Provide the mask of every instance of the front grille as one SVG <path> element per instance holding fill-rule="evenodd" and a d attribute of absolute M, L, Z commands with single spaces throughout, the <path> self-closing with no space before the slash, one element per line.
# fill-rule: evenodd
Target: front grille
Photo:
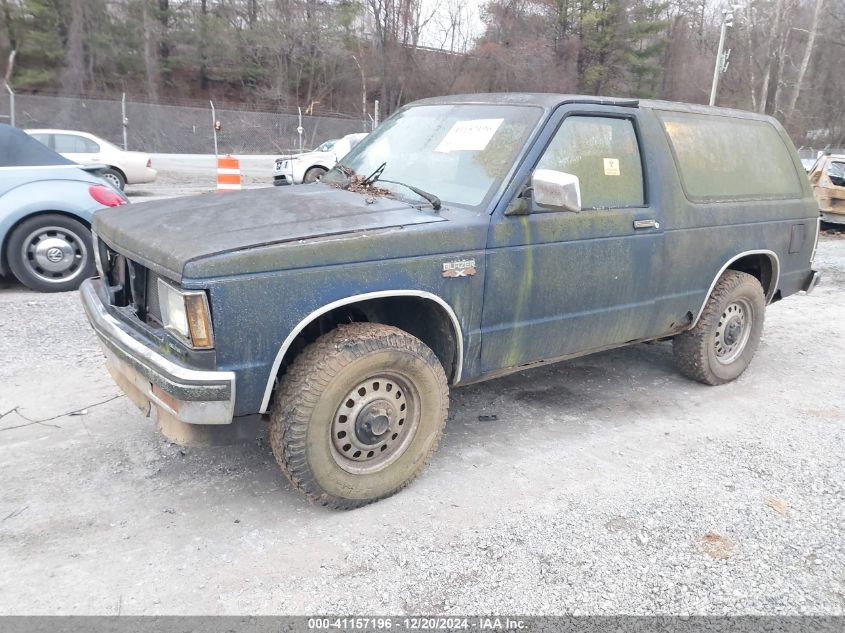
<path fill-rule="evenodd" d="M 161 307 L 159 301 L 158 284 L 159 275 L 147 268 L 146 275 L 146 310 L 147 320 L 162 325 Z"/>

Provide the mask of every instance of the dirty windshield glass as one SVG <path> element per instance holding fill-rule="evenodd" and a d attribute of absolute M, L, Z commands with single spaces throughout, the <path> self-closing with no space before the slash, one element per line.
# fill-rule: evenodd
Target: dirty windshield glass
<path fill-rule="evenodd" d="M 363 177 L 369 176 L 383 165 L 378 181 L 378 187 L 387 189 L 399 197 L 413 199 L 415 203 L 421 198 L 403 185 L 408 185 L 437 196 L 445 202 L 468 206 L 477 206 L 483 203 L 494 187 L 505 175 L 541 114 L 541 109 L 532 107 L 489 105 L 432 105 L 411 107 L 390 118 L 365 139 L 322 180 L 331 184 L 342 184 L 346 178 L 345 170 Z"/>

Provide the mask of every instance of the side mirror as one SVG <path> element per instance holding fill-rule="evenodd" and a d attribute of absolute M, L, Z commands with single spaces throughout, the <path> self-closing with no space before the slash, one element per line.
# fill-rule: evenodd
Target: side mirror
<path fill-rule="evenodd" d="M 575 175 L 559 171 L 546 169 L 536 169 L 531 178 L 531 186 L 533 190 L 533 200 L 539 206 L 556 208 L 576 212 L 581 211 L 581 197 L 579 179 Z"/>

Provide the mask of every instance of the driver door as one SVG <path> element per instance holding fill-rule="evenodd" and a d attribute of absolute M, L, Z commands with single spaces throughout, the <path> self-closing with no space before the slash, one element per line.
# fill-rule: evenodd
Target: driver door
<path fill-rule="evenodd" d="M 495 210 L 488 239 L 485 293 L 482 322 L 482 369 L 484 373 L 605 348 L 659 334 L 666 329 L 659 321 L 655 299 L 659 284 L 663 237 L 659 209 L 646 197 L 646 170 L 642 159 L 636 109 L 622 107 L 593 111 L 582 105 L 579 109 L 563 108 L 548 124 L 552 132 L 546 136 L 542 150 L 529 153 L 530 168 L 507 209 Z M 539 206 L 532 198 L 531 175 L 535 169 L 549 169 L 577 176 L 580 187 L 581 211 Z"/>

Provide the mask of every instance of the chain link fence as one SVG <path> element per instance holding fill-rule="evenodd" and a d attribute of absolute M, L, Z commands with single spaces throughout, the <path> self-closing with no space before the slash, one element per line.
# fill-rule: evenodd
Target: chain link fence
<path fill-rule="evenodd" d="M 220 121 L 221 129 L 217 132 L 218 153 L 247 154 L 281 154 L 299 150 L 300 144 L 298 114 L 234 109 L 219 106 L 212 115 L 211 103 L 206 107 L 165 105 L 115 100 L 17 94 L 14 100 L 16 125 L 21 128 L 53 128 L 86 131 L 123 147 L 125 137 L 127 149 L 156 153 L 197 154 L 214 154 L 214 120 Z M 302 115 L 302 147 L 309 150 L 326 140 L 357 132 L 368 131 L 368 126 L 359 118 L 341 116 L 316 116 Z M 3 91 L 0 99 L 0 122 L 9 123 L 11 110 L 9 94 Z"/>

